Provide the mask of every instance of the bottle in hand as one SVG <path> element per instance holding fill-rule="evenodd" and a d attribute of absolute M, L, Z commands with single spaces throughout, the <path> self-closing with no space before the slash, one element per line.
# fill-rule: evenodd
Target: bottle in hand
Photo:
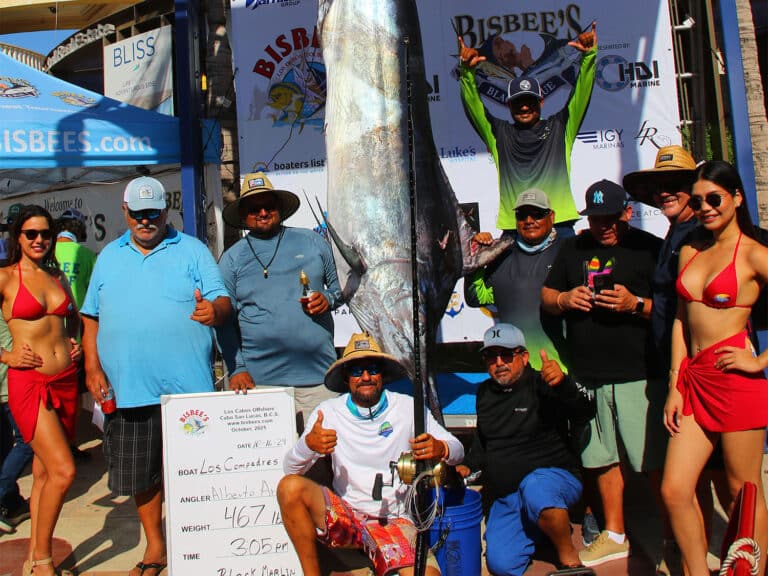
<path fill-rule="evenodd" d="M 108 389 L 102 391 L 102 397 L 103 399 L 100 406 L 103 414 L 110 414 L 116 411 L 116 401 L 113 388 L 109 387 Z"/>

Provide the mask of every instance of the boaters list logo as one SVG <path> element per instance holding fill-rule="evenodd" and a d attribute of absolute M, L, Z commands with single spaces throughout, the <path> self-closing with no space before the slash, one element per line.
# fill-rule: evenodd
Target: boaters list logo
<path fill-rule="evenodd" d="M 324 121 L 323 112 L 326 94 L 326 76 L 316 30 L 298 27 L 276 36 L 273 41 L 264 47 L 260 56 L 253 65 L 252 72 L 265 81 L 254 88 L 249 113 L 249 120 L 270 120 L 274 127 L 298 127 L 300 130 L 309 125 L 318 130 L 322 129 Z M 265 90 L 259 89 L 262 84 Z"/>
<path fill-rule="evenodd" d="M 186 435 L 198 436 L 204 434 L 209 424 L 209 417 L 205 411 L 198 409 L 188 409 L 181 414 L 179 421 L 183 432 Z"/>
<path fill-rule="evenodd" d="M 0 97 L 7 98 L 11 98 L 34 97 L 38 96 L 39 92 L 33 85 L 26 80 L 21 78 L 13 78 L 6 76 L 0 76 Z"/>

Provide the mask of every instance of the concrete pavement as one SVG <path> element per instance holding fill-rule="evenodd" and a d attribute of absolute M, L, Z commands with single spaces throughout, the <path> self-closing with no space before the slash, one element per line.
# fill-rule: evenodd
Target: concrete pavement
<path fill-rule="evenodd" d="M 83 424 L 78 432 L 79 446 L 90 454 L 90 459 L 78 463 L 75 483 L 70 491 L 55 532 L 54 559 L 56 564 L 85 576 L 122 576 L 142 558 L 144 544 L 134 505 L 129 498 L 113 496 L 107 488 L 104 460 L 101 451 L 100 433 L 88 424 Z M 630 481 L 630 495 L 627 499 L 627 513 L 633 547 L 633 555 L 630 559 L 611 562 L 595 568 L 598 576 L 654 575 L 654 565 L 651 559 L 657 556 L 661 543 L 660 524 L 643 478 L 635 476 Z M 29 536 L 29 521 L 17 526 L 17 533 L 0 536 L 0 576 L 20 576 Z M 547 561 L 547 550 L 542 550 L 540 557 L 526 572 L 526 576 L 541 576 L 553 570 L 553 565 Z M 715 521 L 716 543 L 721 537 L 725 523 L 720 510 Z M 31 475 L 27 474 L 20 481 L 22 493 L 28 496 L 31 483 Z M 581 542 L 580 527 L 575 526 L 574 541 Z"/>

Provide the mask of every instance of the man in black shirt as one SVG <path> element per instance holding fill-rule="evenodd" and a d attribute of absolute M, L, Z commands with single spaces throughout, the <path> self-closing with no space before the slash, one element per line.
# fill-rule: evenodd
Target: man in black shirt
<path fill-rule="evenodd" d="M 620 465 L 619 439 L 626 450 L 627 464 L 637 471 L 653 471 L 661 467 L 666 439 L 661 419 L 665 393 L 647 384 L 659 375 L 655 365 L 649 323 L 652 307 L 652 280 L 661 240 L 653 235 L 628 226 L 633 209 L 626 201 L 626 192 L 617 184 L 604 179 L 589 186 L 586 195 L 586 209 L 580 213 L 588 217 L 589 230 L 564 242 L 542 289 L 542 306 L 548 312 L 562 315 L 565 321 L 570 374 L 581 384 L 595 392 L 597 415 L 590 424 L 589 440 L 582 453 L 582 464 L 596 481 L 605 514 L 605 530 L 579 555 L 583 564 L 590 566 L 629 556 L 629 546 L 625 533 L 623 510 L 623 475 Z"/>
<path fill-rule="evenodd" d="M 541 287 L 560 247 L 562 241 L 554 227 L 555 215 L 546 192 L 536 189 L 529 189 L 518 196 L 515 206 L 516 231 L 515 242 L 489 265 L 478 270 L 464 281 L 464 295 L 466 303 L 472 307 L 496 305 L 499 322 L 513 324 L 522 330 L 530 347 L 535 350 L 544 349 L 550 359 L 557 360 L 565 370 L 565 365 L 559 355 L 563 342 L 561 318 L 541 312 Z M 490 245 L 494 241 L 490 233 L 480 232 L 474 236 L 474 241 L 481 245 Z M 538 354 L 530 359 L 530 363 L 536 370 L 542 366 Z"/>
<path fill-rule="evenodd" d="M 586 390 L 577 386 L 543 350 L 539 351 L 542 361 L 541 373 L 528 365 L 529 357 L 523 333 L 514 325 L 501 323 L 489 328 L 485 333 L 481 352 L 490 376 L 478 389 L 476 404 L 478 421 L 475 439 L 463 465 L 457 468 L 465 476 L 475 470 L 483 470 L 484 488 L 493 500 L 486 525 L 486 564 L 493 574 L 522 575 L 529 563 L 537 541 L 546 535 L 555 546 L 561 568 L 573 568 L 581 564 L 572 543 L 568 508 L 580 500 L 581 490 L 578 456 L 568 448 L 567 437 L 568 424 L 587 423 L 593 414 L 593 405 Z M 589 569 L 567 573 L 593 573 Z"/>

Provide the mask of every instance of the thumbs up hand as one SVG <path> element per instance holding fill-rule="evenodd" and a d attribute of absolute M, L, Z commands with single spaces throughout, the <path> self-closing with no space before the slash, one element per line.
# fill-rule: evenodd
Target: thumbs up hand
<path fill-rule="evenodd" d="M 190 318 L 195 321 L 207 326 L 213 326 L 215 322 L 215 311 L 212 302 L 203 298 L 199 289 L 195 288 L 194 292 L 195 308 Z"/>
<path fill-rule="evenodd" d="M 319 409 L 317 418 L 309 433 L 306 436 L 305 440 L 308 447 L 315 452 L 323 455 L 332 453 L 337 443 L 337 435 L 335 430 L 324 428 L 323 423 L 324 417 L 323 412 Z"/>
<path fill-rule="evenodd" d="M 564 374 L 557 361 L 548 358 L 547 352 L 543 349 L 539 351 L 542 362 L 541 373 L 542 378 L 547 385 L 551 387 L 559 385 L 562 381 L 564 377 Z"/>

